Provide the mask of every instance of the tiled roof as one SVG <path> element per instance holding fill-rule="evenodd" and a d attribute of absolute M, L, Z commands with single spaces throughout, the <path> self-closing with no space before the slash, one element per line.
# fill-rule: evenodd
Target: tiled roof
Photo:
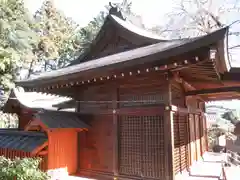
<path fill-rule="evenodd" d="M 15 130 L 0 130 L 0 148 L 6 148 L 28 152 L 32 152 L 33 151 L 38 147 L 47 141 L 47 137 L 44 133 L 36 132 L 15 131 L 13 131 Z"/>
<path fill-rule="evenodd" d="M 88 126 L 84 121 L 83 122 L 80 118 L 78 113 L 73 112 L 57 111 L 44 110 L 39 112 L 34 116 L 39 120 L 43 123 L 43 124 L 49 128 L 85 128 L 89 128 L 89 124 Z"/>

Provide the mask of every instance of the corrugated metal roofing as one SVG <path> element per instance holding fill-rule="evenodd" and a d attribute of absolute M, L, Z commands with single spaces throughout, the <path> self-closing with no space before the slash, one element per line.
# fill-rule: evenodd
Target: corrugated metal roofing
<path fill-rule="evenodd" d="M 36 118 L 46 125 L 49 128 L 89 128 L 89 125 L 88 125 L 80 119 L 79 114 L 74 112 L 56 111 L 45 110 L 41 111 L 36 114 L 35 113 Z"/>
<path fill-rule="evenodd" d="M 31 152 L 41 145 L 47 141 L 47 137 L 44 133 L 36 132 L 31 132 L 7 130 L 0 130 L 0 148 L 7 148 L 11 149 L 24 151 L 27 152 Z"/>

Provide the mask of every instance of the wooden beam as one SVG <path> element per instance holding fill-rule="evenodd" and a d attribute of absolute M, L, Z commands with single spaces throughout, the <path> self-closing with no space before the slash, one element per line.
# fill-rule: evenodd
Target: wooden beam
<path fill-rule="evenodd" d="M 114 139 L 113 144 L 113 172 L 115 177 L 119 175 L 119 149 L 118 144 L 119 144 L 118 121 L 118 116 L 114 110 L 113 113 L 113 135 Z M 113 88 L 113 92 L 112 96 L 113 102 L 113 109 L 117 109 L 118 108 L 118 104 L 117 102 L 119 98 L 119 89 L 115 86 L 117 88 Z"/>
<path fill-rule="evenodd" d="M 48 151 L 46 150 L 42 151 L 41 150 L 38 154 L 37 152 L 37 155 L 42 156 L 46 155 L 47 153 L 48 155 Z"/>
<path fill-rule="evenodd" d="M 186 88 L 190 90 L 196 90 L 196 88 L 194 87 L 182 78 L 180 77 L 178 73 L 174 73 L 173 76 L 175 81 L 176 81 L 181 84 Z"/>
<path fill-rule="evenodd" d="M 217 88 L 209 89 L 195 90 L 189 91 L 184 94 L 187 96 L 199 95 L 210 94 L 216 93 L 231 92 L 240 92 L 240 86 L 236 86 L 232 87 L 225 87 Z"/>
<path fill-rule="evenodd" d="M 240 82 L 240 73 L 238 72 L 225 72 L 225 73 L 221 75 L 221 79 L 224 81 L 233 81 Z"/>
<path fill-rule="evenodd" d="M 37 125 L 41 128 L 46 132 L 47 132 L 48 128 L 39 120 L 37 119 L 33 119 L 35 120 L 30 121 L 30 123 L 26 125 L 24 129 L 26 131 L 30 131 L 28 130 L 33 129 L 31 128 Z"/>
<path fill-rule="evenodd" d="M 182 78 L 180 77 L 179 73 L 174 73 L 173 76 L 174 80 L 183 85 L 183 88 L 184 86 L 187 90 L 191 91 L 195 91 L 196 89 L 194 86 Z M 205 102 L 206 100 L 207 102 L 207 99 L 200 96 L 197 96 L 197 98 Z"/>
<path fill-rule="evenodd" d="M 48 141 L 47 141 L 35 149 L 31 152 L 31 156 L 35 156 L 37 154 L 43 149 L 48 146 Z"/>
<path fill-rule="evenodd" d="M 162 115 L 162 114 L 165 109 L 165 105 L 164 104 L 160 104 L 154 107 L 146 107 L 142 106 L 142 107 L 137 106 L 123 108 L 119 108 L 119 107 L 113 110 L 105 109 L 107 110 L 90 110 L 84 111 L 86 110 L 82 110 L 78 113 L 83 114 L 88 114 L 105 115 L 112 115 L 113 113 L 117 115 L 140 115 L 138 116 L 145 115 Z"/>
<path fill-rule="evenodd" d="M 172 111 L 186 114 L 191 114 L 189 113 L 194 114 L 200 114 L 204 113 L 201 109 L 189 110 L 188 108 L 184 108 L 178 107 L 174 105 L 171 105 L 171 109 Z"/>
<path fill-rule="evenodd" d="M 165 105 L 161 104 L 163 105 L 161 105 L 154 107 L 136 107 L 116 109 L 116 114 L 121 115 L 136 115 L 140 116 L 157 115 L 162 115 L 165 109 Z"/>

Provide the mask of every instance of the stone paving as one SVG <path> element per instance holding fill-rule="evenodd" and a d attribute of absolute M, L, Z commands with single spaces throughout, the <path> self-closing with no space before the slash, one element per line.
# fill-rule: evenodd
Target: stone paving
<path fill-rule="evenodd" d="M 190 169 L 190 173 L 186 173 L 176 176 L 175 180 L 222 180 L 222 162 L 226 160 L 226 156 L 227 157 L 225 153 L 217 153 L 207 152 L 203 155 L 203 159 L 195 163 Z M 239 180 L 240 178 L 240 168 L 238 167 L 227 167 L 226 170 L 227 180 Z M 97 179 L 92 179 L 77 177 L 73 176 L 69 176 L 66 178 L 65 176 L 64 180 L 95 180 Z"/>
<path fill-rule="evenodd" d="M 195 163 L 190 169 L 190 173 L 186 173 L 181 175 L 183 176 L 179 176 L 175 179 L 178 180 L 218 180 L 222 179 L 222 160 L 223 162 L 226 158 L 226 154 L 222 153 L 217 153 L 207 152 L 203 155 L 203 159 Z"/>

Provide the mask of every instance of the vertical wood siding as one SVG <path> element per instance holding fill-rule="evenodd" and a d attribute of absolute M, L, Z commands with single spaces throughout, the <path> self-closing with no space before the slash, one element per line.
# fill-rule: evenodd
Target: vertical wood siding
<path fill-rule="evenodd" d="M 79 159 L 80 167 L 81 169 L 85 169 L 101 171 L 112 173 L 113 171 L 113 165 L 112 161 L 113 155 L 113 140 L 112 131 L 113 123 L 111 120 L 111 116 L 103 115 L 98 115 L 100 116 L 91 117 L 93 118 L 89 121 L 91 128 L 86 132 L 80 132 L 79 135 Z"/>
<path fill-rule="evenodd" d="M 0 156 L 4 156 L 5 157 L 13 160 L 14 159 L 17 157 L 21 159 L 24 158 L 41 158 L 42 161 L 41 162 L 39 166 L 40 169 L 44 171 L 48 170 L 47 169 L 47 164 L 48 164 L 47 160 L 47 156 L 38 156 L 32 157 L 30 152 L 26 152 L 22 151 L 9 149 L 5 148 L 0 148 Z"/>
<path fill-rule="evenodd" d="M 203 114 L 189 114 L 189 121 L 190 141 L 190 151 L 189 153 L 191 157 L 191 164 L 195 161 L 200 160 L 200 159 L 203 154 L 207 149 L 207 140 L 206 127 L 206 123 L 204 114 L 202 113 Z M 203 113 L 206 110 L 205 109 L 204 106 L 204 102 L 202 102 L 198 100 L 194 97 L 190 97 L 192 98 L 188 98 L 187 103 L 188 108 L 191 109 L 201 109 Z"/>
<path fill-rule="evenodd" d="M 177 113 L 174 113 L 173 121 L 174 127 L 174 166 L 175 174 L 176 174 L 185 170 L 190 167 L 189 166 L 189 158 L 190 160 L 189 153 L 189 125 L 188 117 L 186 114 L 182 114 L 179 112 L 175 112 Z M 185 102 L 184 93 L 183 89 L 180 84 L 176 83 L 172 83 L 174 84 L 171 84 L 172 96 L 172 104 L 178 107 L 184 108 L 185 106 Z"/>
<path fill-rule="evenodd" d="M 80 172 L 87 172 L 109 174 L 113 175 L 117 172 L 120 177 L 152 179 L 165 179 L 166 174 L 165 169 L 168 165 L 168 162 L 165 162 L 167 156 L 171 156 L 171 154 L 165 154 L 164 133 L 164 120 L 164 112 L 156 112 L 156 114 L 148 115 L 133 114 L 135 108 L 149 107 L 148 108 L 161 106 L 164 104 L 168 104 L 168 94 L 166 90 L 166 80 L 162 80 L 160 74 L 155 74 L 151 75 L 149 72 L 148 77 L 141 75 L 122 80 L 118 80 L 114 86 L 112 84 L 108 84 L 96 86 L 90 86 L 85 90 L 80 90 L 78 99 L 86 101 L 94 101 L 105 100 L 109 101 L 113 100 L 113 95 L 117 93 L 117 100 L 125 102 L 117 103 L 117 107 L 121 110 L 127 109 L 132 109 L 131 113 L 127 112 L 117 116 L 117 129 L 118 133 L 113 133 L 113 114 L 103 115 L 92 115 L 88 120 L 91 126 L 87 132 L 79 132 L 79 157 Z M 97 112 L 104 110 L 113 110 L 113 104 L 106 103 L 101 104 L 80 103 L 79 111 Z M 113 136 L 117 134 L 118 145 L 117 154 L 113 151 L 116 137 Z M 132 101 L 146 101 L 140 103 Z M 117 166 L 113 164 L 117 161 Z"/>
<path fill-rule="evenodd" d="M 58 130 L 53 130 L 48 133 L 49 142 L 48 151 L 48 169 L 51 169 L 56 170 L 62 168 L 67 168 L 69 174 L 75 173 L 77 170 L 77 132 L 74 130 L 69 129 L 63 130 L 65 129 L 62 129 Z"/>
<path fill-rule="evenodd" d="M 18 126 L 19 130 L 24 130 L 24 129 L 26 126 L 32 119 L 33 118 L 32 113 L 27 113 L 21 112 L 21 115 L 19 117 L 19 125 Z"/>

